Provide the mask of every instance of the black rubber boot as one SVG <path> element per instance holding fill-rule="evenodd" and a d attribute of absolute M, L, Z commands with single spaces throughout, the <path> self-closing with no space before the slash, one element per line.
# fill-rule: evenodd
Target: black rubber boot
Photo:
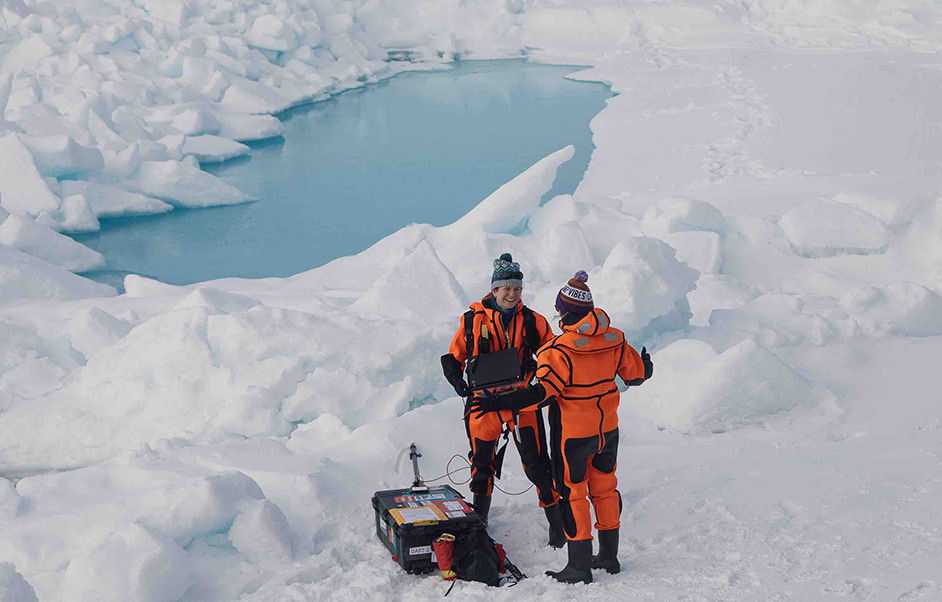
<path fill-rule="evenodd" d="M 474 494 L 472 504 L 474 511 L 482 520 L 485 526 L 487 526 L 489 509 L 491 504 L 491 495 L 482 495 Z"/>
<path fill-rule="evenodd" d="M 544 508 L 549 527 L 549 538 L 548 545 L 554 548 L 559 549 L 565 545 L 566 541 L 566 536 L 564 530 L 562 514 L 559 503 Z"/>
<path fill-rule="evenodd" d="M 590 567 L 592 554 L 592 540 L 568 541 L 568 564 L 562 570 L 557 572 L 547 570 L 546 574 L 561 582 L 568 583 L 588 583 L 592 582 L 592 576 Z"/>
<path fill-rule="evenodd" d="M 612 574 L 616 574 L 620 572 L 620 564 L 617 558 L 619 541 L 619 528 L 614 529 L 598 531 L 599 550 L 599 554 L 592 556 L 591 569 L 603 569 Z"/>

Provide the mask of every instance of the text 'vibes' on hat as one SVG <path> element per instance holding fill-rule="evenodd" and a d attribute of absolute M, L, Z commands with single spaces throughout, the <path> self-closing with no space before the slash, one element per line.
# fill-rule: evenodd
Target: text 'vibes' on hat
<path fill-rule="evenodd" d="M 514 262 L 510 253 L 505 253 L 493 262 L 493 271 L 491 283 L 491 289 L 507 286 L 516 287 L 523 287 L 523 274 L 521 271 L 519 263 Z"/>
<path fill-rule="evenodd" d="M 591 292 L 586 283 L 588 279 L 588 274 L 584 271 L 580 270 L 562 287 L 557 296 L 555 307 L 562 314 L 586 315 L 594 309 L 594 304 Z"/>

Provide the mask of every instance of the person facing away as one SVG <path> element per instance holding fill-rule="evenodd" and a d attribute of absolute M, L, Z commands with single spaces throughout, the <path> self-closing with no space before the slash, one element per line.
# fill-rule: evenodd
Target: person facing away
<path fill-rule="evenodd" d="M 471 392 L 464 378 L 467 360 L 477 355 L 512 348 L 517 348 L 524 380 L 519 386 L 523 387 L 531 380 L 536 369 L 534 354 L 539 347 L 554 337 L 546 318 L 522 304 L 523 274 L 518 263 L 513 261 L 511 253 L 504 253 L 494 262 L 490 293 L 479 302 L 474 302 L 463 316 L 447 353 L 441 359 L 444 376 L 455 389 L 456 393 L 469 401 L 478 395 Z M 536 487 L 540 506 L 544 508 L 549 527 L 549 545 L 560 548 L 566 543 L 557 495 L 554 489 L 551 465 L 547 450 L 545 428 L 541 408 L 532 408 L 524 412 L 506 411 L 474 416 L 469 415 L 466 406 L 464 420 L 470 446 L 471 474 L 470 486 L 475 510 L 486 524 L 494 485 L 495 474 L 502 458 L 496 458 L 498 443 L 505 424 L 510 429 L 527 477 Z"/>
<path fill-rule="evenodd" d="M 601 309 L 595 308 L 585 271 L 578 271 L 559 292 L 555 303 L 563 333 L 545 344 L 538 351 L 537 384 L 501 395 L 488 395 L 472 401 L 470 412 L 484 417 L 496 411 L 526 411 L 533 407 L 549 406 L 550 441 L 555 481 L 568 544 L 568 563 L 564 569 L 546 573 L 563 583 L 592 582 L 591 568 L 602 568 L 613 574 L 619 572 L 618 550 L 621 504 L 615 471 L 617 462 L 619 393 L 615 378 L 617 374 L 629 387 L 640 385 L 653 375 L 653 364 L 645 348 L 639 353 L 625 341 L 624 333 L 610 325 L 609 316 Z M 590 499 L 596 515 L 595 527 L 599 535 L 599 554 L 592 557 L 592 530 Z"/>

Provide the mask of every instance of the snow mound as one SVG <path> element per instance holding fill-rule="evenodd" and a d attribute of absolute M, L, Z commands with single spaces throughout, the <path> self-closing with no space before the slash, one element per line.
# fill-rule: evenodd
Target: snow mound
<path fill-rule="evenodd" d="M 695 289 L 699 273 L 676 259 L 674 251 L 668 244 L 653 238 L 635 237 L 624 241 L 615 247 L 602 266 L 592 271 L 588 283 L 597 307 L 604 308 L 612 318 L 612 323 L 625 332 L 628 340 L 645 340 L 654 333 L 686 329 L 692 316 L 686 295 Z"/>
<path fill-rule="evenodd" d="M 66 329 L 72 346 L 87 358 L 101 350 L 114 344 L 128 334 L 133 326 L 97 308 L 92 307 L 78 312 L 69 322 Z"/>
<path fill-rule="evenodd" d="M 287 445 L 288 449 L 297 454 L 312 454 L 343 441 L 350 436 L 351 431 L 338 416 L 330 413 L 324 413 L 308 423 L 299 425 L 291 435 Z"/>
<path fill-rule="evenodd" d="M 104 257 L 99 253 L 76 242 L 72 239 L 34 221 L 17 215 L 10 215 L 0 226 L 0 244 L 12 247 L 62 268 L 75 272 L 85 271 L 103 267 L 105 263 Z"/>
<path fill-rule="evenodd" d="M 194 308 L 205 308 L 213 314 L 246 311 L 261 304 L 256 299 L 232 293 L 229 293 L 206 287 L 199 287 L 175 305 L 174 310 Z"/>
<path fill-rule="evenodd" d="M 867 286 L 860 287 L 842 296 L 840 300 L 841 305 L 853 318 L 862 331 L 871 336 L 901 335 L 906 336 L 933 336 L 942 334 L 942 296 L 935 292 L 920 285 L 907 282 L 897 282 L 885 287 Z"/>
<path fill-rule="evenodd" d="M 291 537 L 287 519 L 279 507 L 268 500 L 258 500 L 247 504 L 235 519 L 228 532 L 229 539 L 234 547 L 254 563 L 269 563 L 290 562 L 292 558 L 292 548 Z"/>
<path fill-rule="evenodd" d="M 72 560 L 65 571 L 64 588 L 64 602 L 176 602 L 194 582 L 186 552 L 173 541 L 153 532 L 140 524 L 131 524 L 117 531 L 95 546 L 84 556 Z"/>
<path fill-rule="evenodd" d="M 0 562 L 0 602 L 38 602 L 38 599 L 33 588 L 17 570 L 12 563 L 6 562 Z"/>
<path fill-rule="evenodd" d="M 785 213 L 778 223 L 796 254 L 810 258 L 849 254 L 865 255 L 884 252 L 888 241 L 889 233 L 884 225 L 875 217 L 847 204 L 822 199 L 804 204 Z"/>
<path fill-rule="evenodd" d="M 637 409 L 639 414 L 649 417 L 663 427 L 686 432 L 724 432 L 753 425 L 764 425 L 775 416 L 784 414 L 802 405 L 820 403 L 831 399 L 832 395 L 820 389 L 773 353 L 752 339 L 748 339 L 717 355 L 708 344 L 698 341 L 680 340 L 660 351 L 652 358 L 657 368 L 657 375 L 638 396 L 644 398 Z"/>
<path fill-rule="evenodd" d="M 469 305 L 467 295 L 452 273 L 442 262 L 435 250 L 426 239 L 417 245 L 414 251 L 406 256 L 380 277 L 351 307 L 362 312 L 390 318 L 419 321 L 424 320 L 434 321 L 463 313 Z M 416 304 L 416 299 L 421 299 L 421 304 Z"/>
<path fill-rule="evenodd" d="M 17 299 L 51 299 L 64 300 L 114 296 L 118 293 L 113 287 L 95 282 L 76 275 L 69 271 L 10 247 L 0 244 L 0 301 L 7 301 Z"/>

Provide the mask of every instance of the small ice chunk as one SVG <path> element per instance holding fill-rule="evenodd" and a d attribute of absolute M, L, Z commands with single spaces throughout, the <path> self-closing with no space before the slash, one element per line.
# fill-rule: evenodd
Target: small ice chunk
<path fill-rule="evenodd" d="M 124 183 L 135 191 L 162 199 L 176 206 L 200 208 L 205 207 L 243 203 L 253 200 L 242 192 L 213 175 L 178 161 L 146 161 L 142 163 L 136 175 Z"/>
<path fill-rule="evenodd" d="M 332 413 L 324 413 L 312 421 L 298 426 L 291 436 L 287 444 L 288 449 L 297 454 L 313 454 L 333 445 L 340 443 L 350 436 L 351 431 L 338 416 Z"/>
<path fill-rule="evenodd" d="M 34 34 L 20 42 L 14 47 L 0 56 L 0 72 L 12 73 L 18 71 L 29 73 L 34 73 L 38 64 L 45 58 L 52 55 L 55 51 L 46 41 L 42 35 Z"/>
<path fill-rule="evenodd" d="M 60 200 L 51 191 L 35 165 L 32 154 L 22 141 L 20 135 L 13 133 L 0 139 L 0 203 L 5 209 L 14 214 L 35 216 L 46 210 L 55 211 L 60 206 Z"/>
<path fill-rule="evenodd" d="M 0 602 L 38 602 L 38 599 L 33 588 L 17 570 L 11 562 L 0 562 Z"/>
<path fill-rule="evenodd" d="M 105 261 L 102 255 L 64 235 L 59 233 L 28 218 L 11 215 L 0 226 L 0 244 L 9 246 L 44 260 L 52 264 L 74 272 L 79 272 L 104 267 Z"/>
<path fill-rule="evenodd" d="M 284 126 L 278 119 L 270 115 L 252 115 L 233 113 L 216 114 L 222 124 L 218 136 L 241 142 L 256 141 L 279 136 L 284 133 Z"/>
<path fill-rule="evenodd" d="M 292 558 L 292 545 L 289 526 L 285 516 L 278 506 L 266 499 L 246 503 L 246 507 L 235 519 L 227 534 L 234 547 L 254 564 L 289 562 Z"/>
<path fill-rule="evenodd" d="M 0 75 L 0 123 L 3 123 L 3 118 L 12 88 L 13 80 L 13 73 L 8 73 L 4 75 Z"/>
<path fill-rule="evenodd" d="M 65 571 L 63 588 L 68 602 L 176 602 L 193 582 L 190 559 L 182 548 L 172 540 L 150 530 L 138 523 L 133 523 L 113 533 L 89 550 L 87 554 L 72 560 Z"/>
<path fill-rule="evenodd" d="M 192 155 L 201 163 L 211 163 L 222 162 L 239 156 L 248 155 L 251 151 L 250 147 L 226 138 L 207 134 L 200 136 L 188 136 L 182 150 L 184 155 Z"/>
<path fill-rule="evenodd" d="M 209 309 L 213 314 L 246 311 L 261 304 L 258 300 L 233 293 L 229 293 L 206 287 L 199 287 L 175 305 L 173 310 L 187 309 L 197 307 L 203 307 Z"/>
<path fill-rule="evenodd" d="M 676 250 L 677 259 L 696 269 L 702 274 L 719 274 L 722 270 L 724 253 L 723 248 L 723 239 L 720 234 L 710 231 L 681 231 L 663 235 L 662 239 Z"/>
<path fill-rule="evenodd" d="M 42 213 L 37 217 L 36 221 L 57 231 L 67 233 L 73 233 L 94 232 L 100 230 L 100 224 L 94 212 L 86 198 L 82 195 L 72 195 L 64 198 L 58 210 L 51 212 L 47 211 Z"/>
<path fill-rule="evenodd" d="M 164 22 L 172 25 L 178 28 L 181 28 L 187 23 L 187 3 L 174 0 L 145 0 L 143 4 L 149 15 L 160 22 Z"/>
<path fill-rule="evenodd" d="M 585 234 L 577 221 L 571 221 L 558 225 L 540 239 L 540 245 L 537 257 L 539 266 L 545 277 L 552 281 L 566 281 L 577 271 L 587 266 L 596 266 L 597 262 L 590 244 Z"/>
<path fill-rule="evenodd" d="M 291 99 L 276 89 L 264 84 L 245 79 L 237 79 L 227 88 L 221 101 L 222 105 L 234 111 L 253 114 L 275 114 L 290 108 L 293 104 Z"/>
<path fill-rule="evenodd" d="M 117 296 L 117 291 L 112 287 L 89 280 L 11 247 L 0 244 L 0 301 L 7 301 L 19 299 L 45 299 L 66 300 Z"/>
<path fill-rule="evenodd" d="M 645 236 L 664 239 L 666 235 L 676 232 L 697 231 L 708 231 L 724 234 L 726 230 L 726 220 L 722 213 L 711 204 L 697 200 L 678 197 L 670 197 L 649 208 L 645 213 L 641 224 L 642 230 Z"/>
<path fill-rule="evenodd" d="M 855 207 L 877 218 L 884 224 L 891 227 L 908 223 L 912 220 L 917 204 L 914 199 L 903 200 L 858 193 L 839 193 L 834 197 L 834 201 Z"/>
<path fill-rule="evenodd" d="M 14 518 L 18 514 L 21 507 L 22 500 L 13 483 L 4 478 L 0 477 L 0 519 L 8 520 Z M 0 575 L 0 592 L 6 591 L 3 588 L 3 577 Z M 4 600 L 0 595 L 0 602 Z M 2 573 L 3 568 L 0 568 L 0 573 Z"/>
<path fill-rule="evenodd" d="M 78 180 L 66 180 L 61 182 L 63 194 L 67 196 L 82 195 L 88 202 L 94 215 L 99 218 L 108 218 L 124 216 L 152 215 L 169 212 L 173 209 L 172 205 L 151 197 L 107 185 Z"/>
<path fill-rule="evenodd" d="M 848 204 L 820 199 L 816 201 L 806 203 L 785 213 L 779 222 L 781 228 L 796 254 L 809 258 L 824 257 L 846 254 L 868 254 L 879 253 L 886 249 L 888 238 L 888 230 L 877 218 Z"/>
<path fill-rule="evenodd" d="M 246 35 L 247 41 L 253 46 L 260 48 L 282 52 L 297 48 L 297 34 L 291 29 L 285 26 L 285 21 L 273 15 L 262 15 L 254 20 L 251 28 Z"/>
<path fill-rule="evenodd" d="M 590 272 L 589 285 L 597 302 L 606 308 L 614 324 L 631 334 L 632 339 L 639 338 L 643 339 L 655 333 L 681 329 L 687 326 L 691 316 L 686 295 L 697 287 L 695 283 L 700 273 L 677 260 L 674 249 L 662 241 L 654 238 L 634 237 L 626 240 L 615 247 L 601 268 Z"/>
<path fill-rule="evenodd" d="M 66 329 L 72 346 L 87 358 L 101 350 L 112 345 L 126 336 L 131 329 L 131 325 L 97 308 L 93 307 L 78 312 L 69 322 Z"/>
<path fill-rule="evenodd" d="M 211 112 L 200 109 L 191 109 L 182 112 L 172 120 L 172 126 L 184 135 L 193 136 L 218 132 L 221 126 L 219 122 Z"/>

